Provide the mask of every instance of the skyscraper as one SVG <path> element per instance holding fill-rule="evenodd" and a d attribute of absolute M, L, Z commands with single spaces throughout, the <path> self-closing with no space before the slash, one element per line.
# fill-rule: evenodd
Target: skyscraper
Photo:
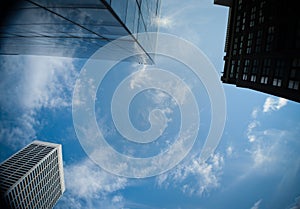
<path fill-rule="evenodd" d="M 57 144 L 39 141 L 33 141 L 33 142 L 9 158 L 4 162 L 0 164 L 0 188 L 2 204 L 11 209 L 20 208 L 27 209 L 30 208 L 49 209 L 53 207 L 62 195 L 65 189 L 62 156 L 62 149 L 60 144 Z"/>
<path fill-rule="evenodd" d="M 130 37 L 117 47 L 132 51 L 143 52 L 144 56 L 137 58 L 142 62 L 151 63 L 152 59 L 150 55 L 145 52 L 144 48 L 139 42 L 139 38 L 138 34 L 144 32 L 157 32 L 157 20 L 160 10 L 160 0 L 58 0 L 14 0 L 16 3 L 9 7 L 5 20 L 0 23 L 0 55 L 16 55 L 20 54 L 57 56 L 81 58 L 89 58 L 95 51 L 109 42 L 124 36 L 130 35 Z M 118 50 L 107 56 L 112 57 L 114 53 L 118 53 Z"/>
<path fill-rule="evenodd" d="M 229 11 L 224 59 L 225 61 L 224 71 L 221 80 L 225 83 L 234 84 L 239 87 L 247 88 L 259 91 L 300 102 L 300 18 L 296 1 L 266 0 L 215 0 L 215 4 L 217 4 L 229 7 Z"/>

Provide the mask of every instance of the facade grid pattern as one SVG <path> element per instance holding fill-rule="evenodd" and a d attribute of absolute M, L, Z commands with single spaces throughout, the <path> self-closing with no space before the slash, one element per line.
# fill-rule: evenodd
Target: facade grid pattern
<path fill-rule="evenodd" d="M 160 9 L 160 0 L 84 0 L 86 1 L 78 0 L 69 1 L 59 0 L 50 1 L 38 0 L 19 0 L 15 7 L 11 8 L 9 12 L 10 16 L 4 23 L 0 23 L 0 55 L 18 55 L 22 54 L 50 56 L 72 57 L 79 58 L 88 58 L 97 50 L 101 47 L 114 40 L 126 36 L 130 36 L 124 43 L 116 47 L 116 51 L 111 53 L 108 59 L 121 48 L 130 51 L 143 53 L 143 57 L 136 57 L 137 61 L 144 60 L 145 63 L 152 63 L 152 59 L 150 55 L 145 52 L 144 47 L 139 42 L 139 33 L 148 32 L 158 32 L 158 26 L 156 22 L 159 15 Z M 102 58 L 107 60 L 107 57 Z"/>
<path fill-rule="evenodd" d="M 64 185 L 63 176 L 62 164 L 61 145 L 36 141 L 35 141 L 11 157 L 0 165 L 1 192 L 4 197 L 4 199 L 10 208 L 23 208 L 25 209 L 30 208 L 47 209 L 53 207 L 61 196 L 65 189 Z"/>
<path fill-rule="evenodd" d="M 225 60 L 224 71 L 221 80 L 225 83 L 234 84 L 237 86 L 247 88 L 275 95 L 281 97 L 300 102 L 300 18 L 294 1 L 266 0 L 230 0 L 229 16 L 225 48 L 225 53 L 224 60 Z"/>

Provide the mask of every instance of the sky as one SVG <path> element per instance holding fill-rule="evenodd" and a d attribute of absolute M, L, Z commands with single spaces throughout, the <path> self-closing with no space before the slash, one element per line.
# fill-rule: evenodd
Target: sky
<path fill-rule="evenodd" d="M 232 85 L 219 84 L 223 87 L 226 99 L 226 117 L 224 130 L 217 147 L 206 161 L 201 160 L 201 151 L 212 124 L 212 110 L 205 82 L 198 79 L 184 64 L 162 56 L 156 56 L 156 66 L 178 75 L 187 85 L 187 90 L 173 80 L 163 83 L 164 90 L 150 89 L 139 92 L 130 102 L 128 113 L 132 124 L 137 130 L 145 131 L 157 124 L 163 126 L 158 139 L 150 143 L 136 143 L 129 141 L 121 134 L 123 126 L 115 126 L 111 108 L 114 93 L 121 82 L 127 78 L 130 89 L 139 88 L 149 84 L 147 69 L 152 67 L 126 62 L 120 63 L 113 67 L 103 79 L 99 88 L 94 88 L 96 120 L 99 130 L 112 148 L 128 156 L 144 158 L 166 152 L 171 145 L 176 143 L 179 132 L 182 116 L 180 112 L 182 105 L 191 102 L 187 94 L 192 93 L 198 106 L 199 124 L 196 140 L 191 149 L 178 164 L 162 173 L 141 178 L 130 178 L 107 171 L 115 163 L 115 159 L 108 159 L 102 156 L 107 166 L 105 170 L 96 163 L 81 145 L 80 132 L 74 125 L 74 116 L 71 108 L 82 103 L 75 97 L 83 71 L 90 66 L 88 60 L 66 58 L 35 56 L 0 56 L 0 108 L 0 162 L 5 159 L 35 139 L 62 144 L 66 190 L 54 209 L 75 208 L 88 208 L 173 209 L 185 208 L 192 209 L 231 208 L 262 209 L 266 208 L 291 209 L 300 208 L 300 117 L 300 104 L 289 100 L 246 89 L 238 88 Z M 188 0 L 184 2 L 177 0 L 162 0 L 160 32 L 172 34 L 188 41 L 201 50 L 214 66 L 219 77 L 223 69 L 224 46 L 227 22 L 228 8 L 215 5 L 210 0 Z M 84 132 L 84 136 L 93 138 L 96 132 L 93 128 Z M 116 107 L 125 112 L 122 102 L 117 100 Z M 153 111 L 160 108 L 160 112 Z M 175 95 L 177 100 L 171 97 Z"/>

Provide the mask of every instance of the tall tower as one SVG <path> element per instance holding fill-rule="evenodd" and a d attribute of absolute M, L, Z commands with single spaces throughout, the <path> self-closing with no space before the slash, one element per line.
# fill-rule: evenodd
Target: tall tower
<path fill-rule="evenodd" d="M 7 207 L 12 209 L 19 208 L 26 209 L 31 208 L 48 209 L 53 207 L 62 195 L 65 189 L 63 170 L 62 153 L 62 148 L 60 144 L 57 144 L 39 141 L 33 141 L 33 142 L 0 164 L 0 190 L 3 203 L 5 203 Z"/>
<path fill-rule="evenodd" d="M 224 61 L 225 59 L 224 72 L 221 79 L 224 83 L 233 84 L 239 87 L 247 88 L 258 91 L 286 98 L 300 103 L 300 17 L 298 13 L 297 1 L 265 0 L 215 0 L 215 4 L 229 6 L 229 10 Z"/>
<path fill-rule="evenodd" d="M 80 0 L 11 0 L 8 2 L 15 2 L 12 6 L 5 10 L 6 16 L 5 21 L 0 20 L 0 55 L 37 55 L 67 57 L 82 58 L 88 58 L 101 47 L 114 40 L 124 36 L 128 36 L 126 39 L 116 45 L 116 50 L 110 52 L 108 56 L 102 59 L 109 58 L 113 60 L 113 55 L 121 50 L 131 51 L 135 54 L 142 54 L 138 58 L 136 55 L 134 61 L 149 63 L 153 63 L 151 55 L 145 51 L 146 46 L 141 45 L 139 38 L 139 33 L 148 32 L 158 32 L 157 18 L 159 17 L 160 7 L 160 0 Z M 151 46 L 155 47 L 155 43 L 146 43 Z"/>

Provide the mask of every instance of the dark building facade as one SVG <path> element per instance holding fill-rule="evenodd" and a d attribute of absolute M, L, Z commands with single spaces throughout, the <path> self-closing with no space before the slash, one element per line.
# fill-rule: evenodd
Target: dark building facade
<path fill-rule="evenodd" d="M 30 144 L 0 164 L 0 189 L 1 199 L 0 208 L 6 209 L 4 208 L 14 209 L 18 208 L 27 209 L 29 208 L 50 209 L 55 205 L 65 190 L 62 155 L 62 145 L 39 141 L 35 141 Z"/>
<path fill-rule="evenodd" d="M 19 54 L 57 56 L 81 58 L 89 58 L 95 51 L 109 42 L 124 36 L 131 35 L 122 45 L 115 47 L 127 50 L 133 50 L 144 52 L 145 56 L 142 59 L 147 62 L 151 62 L 151 57 L 144 51 L 144 47 L 140 45 L 138 34 L 144 32 L 157 32 L 158 28 L 156 23 L 160 10 L 160 0 L 21 0 L 19 1 L 13 0 L 17 2 L 10 5 L 6 13 L 5 21 L 2 21 L 0 27 L 0 55 L 17 55 Z"/>
<path fill-rule="evenodd" d="M 224 83 L 233 84 L 237 86 L 251 89 L 274 95 L 298 102 L 300 102 L 300 21 L 299 8 L 294 0 L 283 1 L 279 0 L 233 0 L 229 1 L 223 0 L 215 0 L 215 4 L 229 6 L 229 13 L 226 40 L 224 61 L 225 59 L 224 71 L 221 79 Z"/>

